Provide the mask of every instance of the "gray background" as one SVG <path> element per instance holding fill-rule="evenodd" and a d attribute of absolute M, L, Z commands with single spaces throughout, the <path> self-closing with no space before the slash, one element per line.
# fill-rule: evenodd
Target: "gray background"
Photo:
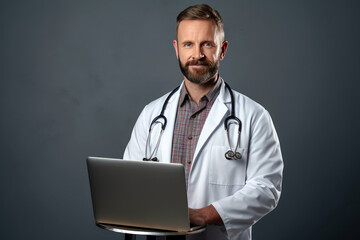
<path fill-rule="evenodd" d="M 182 79 L 172 45 L 175 34 L 175 16 L 194 1 L 8 1 L 1 0 L 0 6 L 0 239 L 122 239 L 123 235 L 101 230 L 94 226 L 85 160 L 90 155 L 121 157 L 138 114 L 146 103 L 173 89 Z M 359 236 L 358 218 L 360 197 L 359 164 L 359 132 L 360 28 L 359 1 L 259 1 L 206 1 L 222 14 L 229 46 L 227 54 L 221 65 L 221 75 L 234 88 L 265 106 L 272 115 L 281 143 L 285 164 L 283 192 L 278 208 L 256 224 L 253 233 L 255 239 L 353 239 Z"/>

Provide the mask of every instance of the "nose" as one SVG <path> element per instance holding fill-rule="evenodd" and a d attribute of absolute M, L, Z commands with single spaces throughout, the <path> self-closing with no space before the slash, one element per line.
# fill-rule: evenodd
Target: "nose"
<path fill-rule="evenodd" d="M 192 54 L 192 59 L 195 60 L 203 58 L 205 55 L 204 56 L 202 48 L 199 44 L 199 46 L 196 46 L 194 49 L 193 56 Z"/>

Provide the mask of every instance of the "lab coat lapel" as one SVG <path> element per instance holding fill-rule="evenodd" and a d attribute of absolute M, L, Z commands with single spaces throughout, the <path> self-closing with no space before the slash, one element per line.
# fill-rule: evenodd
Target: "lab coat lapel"
<path fill-rule="evenodd" d="M 200 135 L 199 138 L 195 151 L 193 160 L 196 161 L 198 155 L 206 142 L 215 129 L 220 125 L 218 124 L 223 124 L 223 120 L 226 114 L 229 110 L 227 106 L 226 107 L 226 103 L 230 102 L 230 98 L 229 94 L 226 90 L 224 82 L 223 82 L 221 86 L 220 92 L 212 107 L 206 120 Z"/>

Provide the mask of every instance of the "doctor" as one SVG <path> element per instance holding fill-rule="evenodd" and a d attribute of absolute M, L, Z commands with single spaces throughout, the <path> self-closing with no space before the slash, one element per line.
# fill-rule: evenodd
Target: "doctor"
<path fill-rule="evenodd" d="M 145 107 L 137 120 L 123 158 L 138 160 L 147 157 L 156 158 L 161 162 L 179 162 L 184 164 L 186 170 L 190 221 L 195 224 L 208 224 L 207 230 L 201 234 L 187 237 L 198 239 L 239 239 L 244 240 L 251 239 L 251 226 L 276 207 L 280 197 L 282 178 L 283 164 L 278 137 L 269 114 L 263 107 L 240 93 L 233 91 L 233 101 L 232 103 L 230 91 L 218 73 L 219 63 L 224 57 L 229 43 L 224 40 L 224 31 L 222 19 L 218 12 L 207 5 L 202 4 L 189 7 L 180 13 L 177 18 L 177 38 L 173 44 L 184 79 L 179 88 L 169 99 L 164 112 L 167 122 L 165 130 L 160 135 L 163 119 L 159 119 L 149 134 L 149 128 L 152 122 L 160 113 L 168 94 L 152 102 Z M 229 120 L 229 134 L 225 132 L 224 121 L 231 113 L 233 103 L 235 115 L 241 122 L 242 128 L 239 136 L 239 123 Z M 240 153 L 241 158 L 228 160 L 224 154 L 230 150 Z"/>

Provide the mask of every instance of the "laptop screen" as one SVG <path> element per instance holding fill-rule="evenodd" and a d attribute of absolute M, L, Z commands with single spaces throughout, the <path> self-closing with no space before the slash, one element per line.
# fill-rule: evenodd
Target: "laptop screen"
<path fill-rule="evenodd" d="M 125 160 L 109 158 L 92 157 L 88 157 L 87 162 L 93 207 L 96 223 L 114 224 L 118 225 L 186 232 L 190 230 L 188 211 L 187 197 L 184 166 L 180 164 L 152 162 Z"/>

